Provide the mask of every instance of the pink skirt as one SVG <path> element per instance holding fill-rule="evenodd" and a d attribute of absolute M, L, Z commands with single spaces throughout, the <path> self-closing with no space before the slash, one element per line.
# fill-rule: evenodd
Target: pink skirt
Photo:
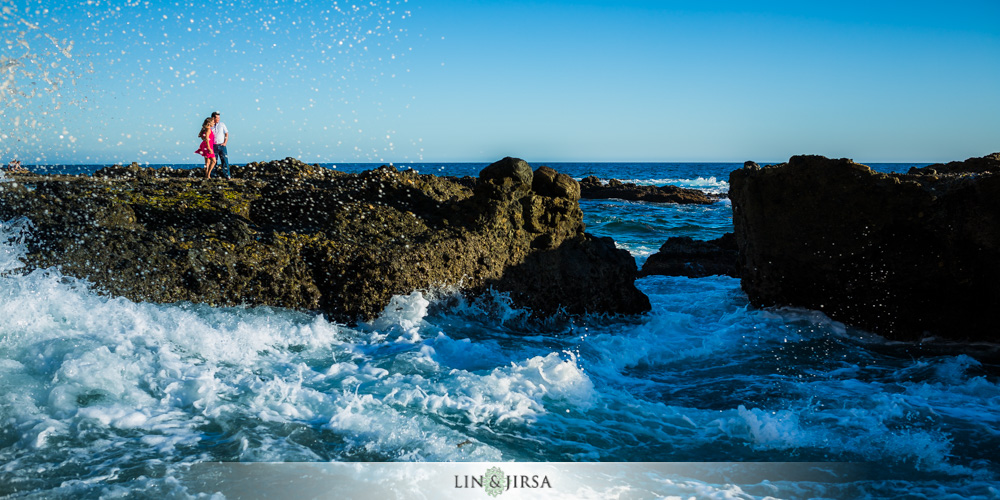
<path fill-rule="evenodd" d="M 199 147 L 194 153 L 204 156 L 206 158 L 216 158 L 213 149 L 209 147 L 206 141 L 202 141 Z"/>

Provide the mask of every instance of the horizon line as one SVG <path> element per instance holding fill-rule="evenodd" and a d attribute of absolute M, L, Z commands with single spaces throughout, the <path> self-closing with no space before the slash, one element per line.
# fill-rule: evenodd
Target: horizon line
<path fill-rule="evenodd" d="M 530 163 L 541 164 L 579 164 L 583 163 L 592 164 L 743 164 L 748 161 L 752 161 L 760 165 L 774 165 L 788 162 L 788 160 L 774 161 L 742 160 L 738 161 L 696 160 L 672 161 L 668 160 L 656 161 L 603 160 L 599 161 L 535 160 L 531 161 L 525 160 Z M 380 161 L 307 161 L 292 157 L 265 160 L 255 160 L 244 162 L 231 162 L 232 165 L 278 161 L 293 158 L 307 164 L 333 165 L 342 164 L 400 165 L 415 164 L 491 164 L 499 160 L 485 161 L 445 161 L 425 160 L 415 161 L 409 160 L 401 162 Z M 201 162 L 190 163 L 186 162 L 120 162 L 92 162 L 88 163 L 80 162 L 56 163 L 24 163 L 24 167 L 37 166 L 94 166 L 99 165 L 114 166 L 118 165 L 125 166 L 136 163 L 141 166 L 160 165 L 181 165 L 204 166 Z M 927 164 L 948 163 L 937 161 L 905 161 L 901 160 L 889 161 L 861 161 L 847 158 L 859 164 Z M 965 161 L 963 160 L 949 160 L 953 161 Z"/>

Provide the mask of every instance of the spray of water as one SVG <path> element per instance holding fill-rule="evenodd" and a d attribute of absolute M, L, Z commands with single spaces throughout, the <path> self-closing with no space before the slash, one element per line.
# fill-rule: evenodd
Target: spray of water
<path fill-rule="evenodd" d="M 5 125 L 0 131 L 0 156 L 17 156 L 30 143 L 50 140 L 53 135 L 62 135 L 63 139 L 76 140 L 67 131 L 60 129 L 53 118 L 60 115 L 65 105 L 74 106 L 79 103 L 64 98 L 63 91 L 66 86 L 75 84 L 78 77 L 89 70 L 88 63 L 75 58 L 74 41 L 67 36 L 68 26 L 59 19 L 49 15 L 49 10 L 41 3 L 30 2 L 20 6 L 11 0 L 0 0 L 0 34 L 3 50 L 0 54 L 0 119 Z"/>
<path fill-rule="evenodd" d="M 407 26 L 412 15 L 405 0 L 318 3 L 293 0 L 238 2 L 153 2 L 133 0 L 73 0 L 57 3 L 0 1 L 0 36 L 4 49 L 0 59 L 0 116 L 4 123 L 0 156 L 19 156 L 28 163 L 192 162 L 193 129 L 213 110 L 226 110 L 227 125 L 239 132 L 238 156 L 251 160 L 295 156 L 310 161 L 329 161 L 332 157 L 379 162 L 395 152 L 397 140 L 390 119 L 407 105 L 386 97 L 382 89 L 408 70 L 401 62 L 410 51 Z"/>

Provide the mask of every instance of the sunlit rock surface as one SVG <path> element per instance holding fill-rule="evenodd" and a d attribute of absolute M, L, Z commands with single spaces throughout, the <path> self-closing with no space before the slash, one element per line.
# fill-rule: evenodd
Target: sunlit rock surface
<path fill-rule="evenodd" d="M 616 249 L 613 241 L 586 235 L 578 201 L 563 175 L 545 171 L 536 177 L 526 162 L 508 157 L 486 168 L 479 179 L 438 177 L 384 167 L 358 174 L 345 174 L 290 159 L 233 167 L 234 182 L 201 179 L 201 170 L 148 169 L 136 165 L 107 168 L 90 177 L 24 175 L 0 185 L 0 218 L 26 216 L 35 224 L 27 261 L 30 268 L 60 267 L 63 274 L 86 278 L 100 290 L 139 301 L 167 302 L 188 301 L 216 305 L 269 305 L 322 311 L 341 321 L 369 320 L 382 311 L 392 296 L 418 290 L 457 285 L 471 295 L 491 289 L 509 293 L 515 304 L 541 315 L 557 313 L 639 313 L 650 309 L 648 298 L 634 287 L 636 264 L 627 251 Z"/>
<path fill-rule="evenodd" d="M 758 306 L 792 305 L 821 310 L 833 318 L 895 339 L 918 340 L 928 336 L 995 341 L 1000 337 L 993 314 L 1000 303 L 1000 173 L 937 175 L 882 174 L 846 159 L 833 160 L 818 156 L 794 156 L 785 164 L 762 168 L 752 166 L 731 172 L 729 195 L 733 204 L 735 231 L 741 264 L 741 282 L 752 303 Z"/>

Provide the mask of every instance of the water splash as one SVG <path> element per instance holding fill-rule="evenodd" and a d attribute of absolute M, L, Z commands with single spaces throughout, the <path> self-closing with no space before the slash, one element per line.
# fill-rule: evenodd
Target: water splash
<path fill-rule="evenodd" d="M 26 242 L 33 227 L 30 220 L 24 217 L 20 217 L 9 221 L 0 221 L 0 275 L 22 268 L 27 251 Z M 0 174 L 0 182 L 4 179 Z"/>
<path fill-rule="evenodd" d="M 388 102 L 379 89 L 408 71 L 403 62 L 410 51 L 407 26 L 412 16 L 406 0 L 376 0 L 365 2 L 320 4 L 295 0 L 214 3 L 77 0 L 46 5 L 42 2 L 15 5 L 14 0 L 1 0 L 5 50 L 0 61 L 0 92 L 5 126 L 0 154 L 22 156 L 28 162 L 125 162 L 156 163 L 191 159 L 192 128 L 213 110 L 225 110 L 230 129 L 239 128 L 240 146 L 238 159 L 294 156 L 314 162 L 349 149 L 359 160 L 380 161 L 395 152 L 397 141 L 388 116 L 397 116 L 406 103 Z M 273 130 L 290 128 L 301 132 L 290 139 L 276 139 Z"/>
<path fill-rule="evenodd" d="M 74 69 L 64 63 L 72 59 L 74 41 L 56 36 L 63 29 L 58 20 L 45 18 L 46 8 L 41 11 L 28 7 L 22 11 L 12 0 L 3 0 L 0 4 L 0 28 L 3 34 L 4 53 L 0 55 L 0 105 L 20 109 L 27 107 L 34 100 L 48 98 L 48 103 L 58 108 L 60 104 L 58 92 L 65 83 L 75 78 Z"/>
<path fill-rule="evenodd" d="M 50 141 L 55 137 L 72 142 L 77 140 L 54 118 L 62 115 L 65 107 L 77 107 L 80 101 L 65 97 L 65 88 L 76 83 L 78 78 L 90 70 L 89 64 L 76 56 L 75 43 L 68 35 L 69 25 L 49 15 L 49 10 L 42 4 L 17 4 L 10 0 L 0 0 L 0 38 L 3 49 L 0 58 L 0 119 L 6 124 L 0 132 L 0 157 L 9 156 L 17 157 L 31 150 L 29 145 Z"/>

